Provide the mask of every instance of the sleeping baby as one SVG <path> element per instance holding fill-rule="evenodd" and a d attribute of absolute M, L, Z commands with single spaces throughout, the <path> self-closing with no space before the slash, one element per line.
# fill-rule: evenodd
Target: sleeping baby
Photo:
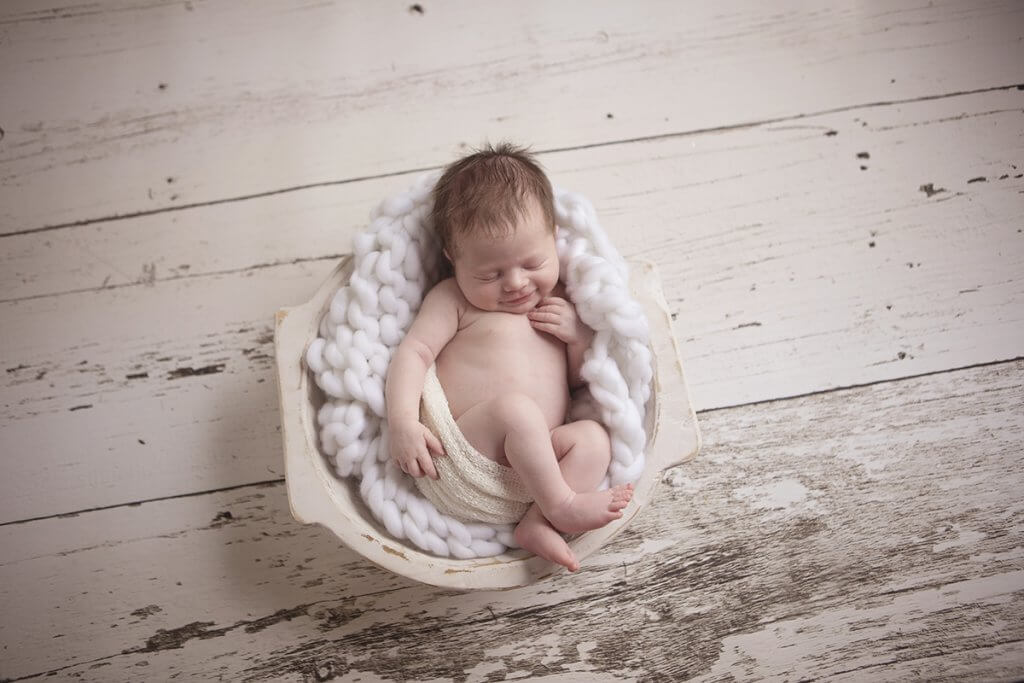
<path fill-rule="evenodd" d="M 432 288 L 390 363 L 386 385 L 389 455 L 403 471 L 413 476 L 421 492 L 442 512 L 465 522 L 516 523 L 515 538 L 523 548 L 574 571 L 580 566 L 561 534 L 597 529 L 620 516 L 632 497 L 632 484 L 595 491 L 609 468 L 610 440 L 603 426 L 591 419 L 565 424 L 571 390 L 583 386 L 579 367 L 594 333 L 579 319 L 559 279 L 552 186 L 527 151 L 505 144 L 466 156 L 448 167 L 434 189 L 433 225 L 454 274 Z"/>

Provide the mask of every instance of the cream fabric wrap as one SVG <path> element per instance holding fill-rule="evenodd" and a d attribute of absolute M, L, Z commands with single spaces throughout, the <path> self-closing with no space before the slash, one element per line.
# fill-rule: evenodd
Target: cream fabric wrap
<path fill-rule="evenodd" d="M 517 523 L 527 511 L 533 499 L 514 470 L 482 455 L 469 443 L 459 429 L 451 412 L 446 396 L 436 373 L 436 366 L 432 365 L 427 371 L 420 407 L 420 420 L 441 442 L 447 455 L 432 459 L 440 479 L 417 477 L 415 483 L 421 493 L 443 513 L 465 522 L 481 522 L 493 524 Z"/>

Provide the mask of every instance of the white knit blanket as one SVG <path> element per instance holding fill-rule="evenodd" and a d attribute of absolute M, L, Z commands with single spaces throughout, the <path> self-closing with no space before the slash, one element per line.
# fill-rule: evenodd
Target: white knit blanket
<path fill-rule="evenodd" d="M 512 525 L 465 524 L 439 513 L 388 456 L 384 390 L 388 364 L 414 318 L 425 295 L 438 279 L 442 256 L 430 225 L 431 191 L 439 175 L 435 172 L 420 177 L 409 190 L 385 200 L 371 214 L 371 224 L 354 238 L 354 268 L 348 283 L 337 291 L 305 358 L 327 400 L 318 415 L 321 450 L 341 477 L 359 477 L 361 497 L 390 534 L 438 555 L 468 558 L 492 556 L 516 546 Z M 585 355 L 581 373 L 589 385 L 590 398 L 574 403 L 571 418 L 594 417 L 604 423 L 611 437 L 612 459 L 603 487 L 637 481 L 644 467 L 644 415 L 653 377 L 647 321 L 640 306 L 629 294 L 627 266 L 598 224 L 592 205 L 581 195 L 556 189 L 557 249 L 564 283 L 581 319 L 597 333 Z"/>

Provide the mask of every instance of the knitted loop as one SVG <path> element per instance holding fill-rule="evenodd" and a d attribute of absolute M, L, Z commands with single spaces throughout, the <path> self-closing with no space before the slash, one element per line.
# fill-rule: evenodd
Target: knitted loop
<path fill-rule="evenodd" d="M 516 545 L 512 525 L 466 524 L 442 514 L 415 490 L 410 477 L 389 460 L 384 390 L 387 367 L 429 288 L 438 280 L 442 256 L 429 222 L 431 192 L 439 174 L 422 175 L 409 190 L 387 199 L 372 211 L 370 227 L 353 237 L 354 267 L 348 282 L 335 293 L 320 328 L 320 336 L 310 344 L 304 360 L 328 399 L 317 415 L 320 448 L 340 477 L 359 476 L 359 492 L 376 519 L 394 536 L 433 554 L 466 559 L 497 555 Z M 592 205 L 582 196 L 556 190 L 557 249 L 563 281 L 582 321 L 597 332 L 580 371 L 590 388 L 570 409 L 574 419 L 597 418 L 607 427 L 611 438 L 612 458 L 603 487 L 637 481 L 645 466 L 643 419 L 653 377 L 647 320 L 628 290 L 626 265 L 598 224 Z"/>

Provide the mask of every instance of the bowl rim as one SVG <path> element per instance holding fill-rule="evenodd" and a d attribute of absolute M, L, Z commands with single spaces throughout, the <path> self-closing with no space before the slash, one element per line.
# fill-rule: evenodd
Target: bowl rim
<path fill-rule="evenodd" d="M 302 523 L 316 523 L 332 531 L 345 545 L 377 565 L 399 575 L 436 586 L 466 590 L 509 589 L 533 583 L 565 569 L 521 550 L 511 550 L 493 557 L 466 559 L 435 556 L 391 536 L 373 516 L 359 495 L 356 480 L 337 478 L 317 446 L 316 411 L 309 395 L 316 385 L 305 361 L 306 350 L 319 333 L 319 325 L 335 293 L 349 277 L 355 260 L 347 253 L 307 303 L 279 310 L 275 317 L 275 345 L 287 496 L 293 516 Z M 621 518 L 601 528 L 577 536 L 568 543 L 580 562 L 624 529 L 639 512 L 651 502 L 662 472 L 695 458 L 701 446 L 701 435 L 685 382 L 682 363 L 656 266 L 647 260 L 628 260 L 631 291 L 648 318 L 654 373 L 645 426 L 648 433 L 645 469 L 634 487 L 634 501 Z"/>

